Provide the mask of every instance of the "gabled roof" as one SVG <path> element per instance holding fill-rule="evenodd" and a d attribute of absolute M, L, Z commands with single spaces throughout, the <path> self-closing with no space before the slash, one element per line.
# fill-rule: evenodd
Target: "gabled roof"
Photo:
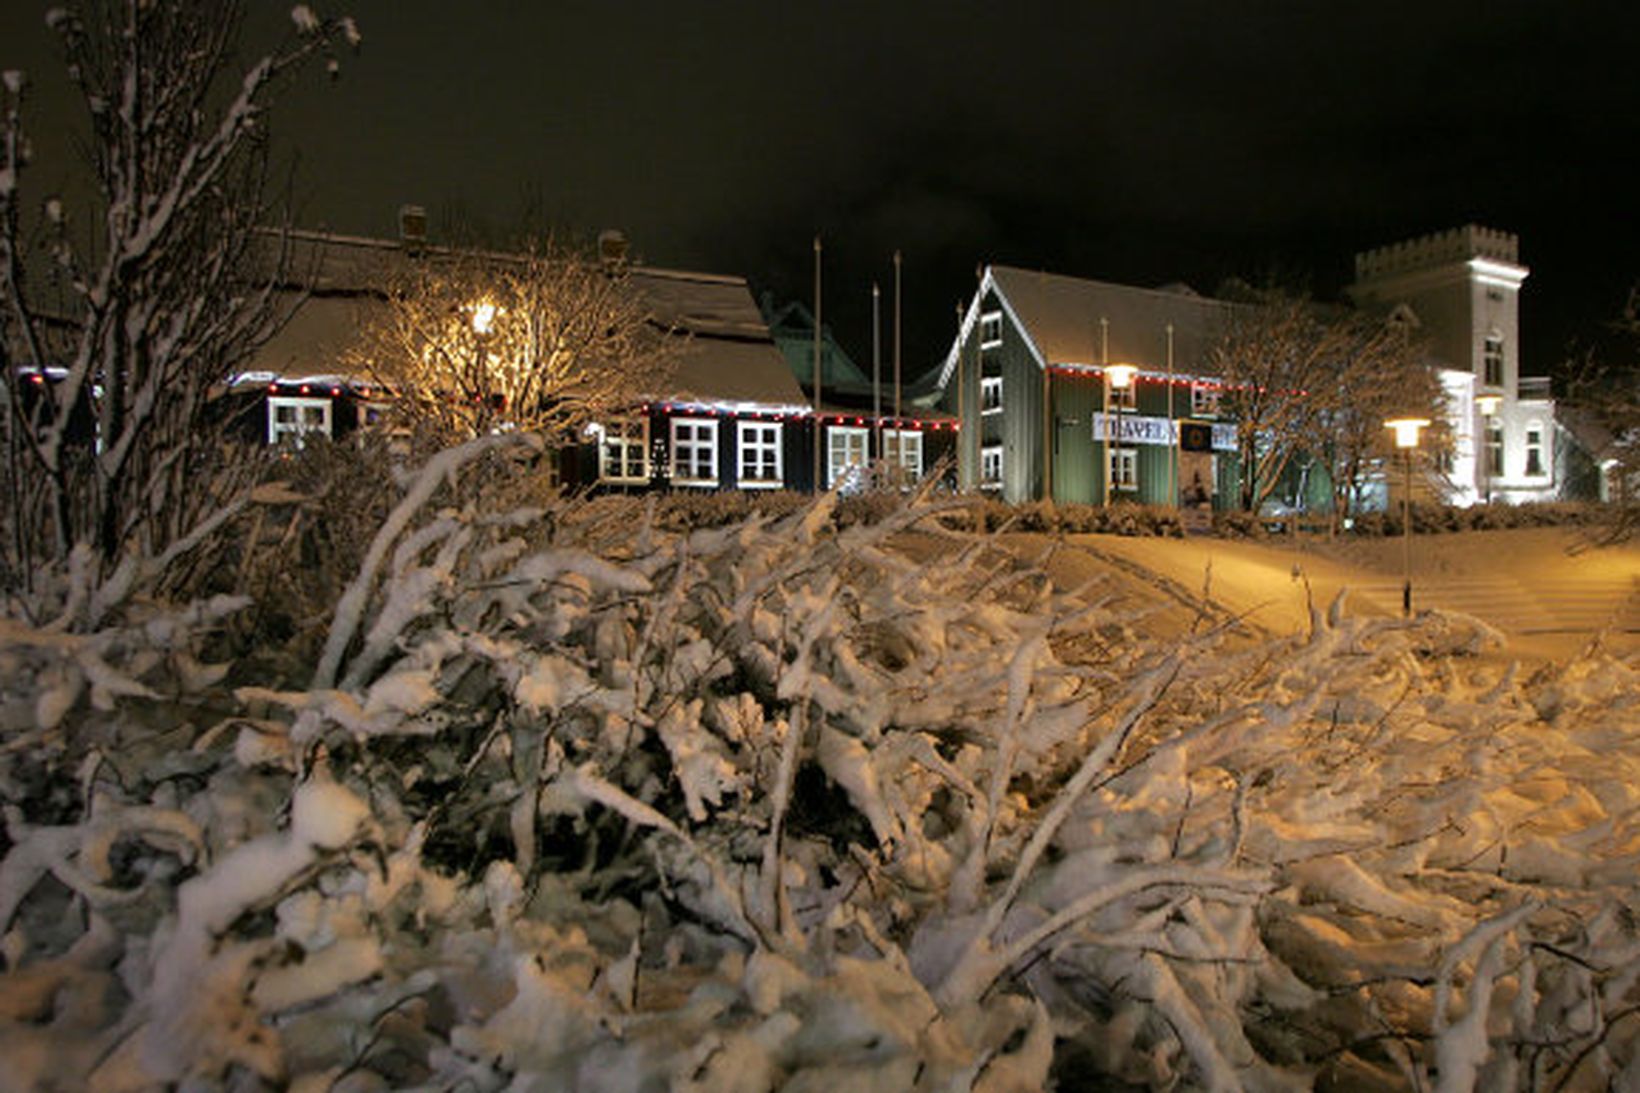
<path fill-rule="evenodd" d="M 680 401 L 741 403 L 798 408 L 806 400 L 774 342 L 744 278 L 633 265 L 626 270 L 632 286 L 649 307 L 657 323 L 687 338 L 669 390 L 653 392 L 654 397 Z M 396 242 L 298 231 L 292 234 L 292 275 L 310 291 L 287 325 L 247 364 L 247 370 L 286 374 L 328 370 L 354 339 L 366 310 L 381 306 L 381 293 L 416 261 L 436 261 L 453 253 L 446 249 L 425 246 L 413 254 Z M 488 256 L 498 262 L 519 261 L 518 256 L 498 252 Z"/>
<path fill-rule="evenodd" d="M 958 345 L 966 341 L 984 298 L 993 292 L 1025 337 L 1039 366 L 1073 365 L 1096 366 L 1104 361 L 1136 364 L 1146 372 L 1165 373 L 1168 363 L 1168 325 L 1173 326 L 1173 369 L 1180 376 L 1206 374 L 1209 350 L 1221 334 L 1234 305 L 1175 287 L 1149 289 L 1004 266 L 987 267 L 959 334 L 940 373 L 941 387 L 954 370 Z"/>

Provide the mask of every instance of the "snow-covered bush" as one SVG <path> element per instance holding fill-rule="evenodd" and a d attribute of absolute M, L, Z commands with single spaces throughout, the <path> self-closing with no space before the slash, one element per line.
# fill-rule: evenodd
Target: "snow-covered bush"
<path fill-rule="evenodd" d="M 211 631 L 243 601 L 138 610 L 85 638 L 9 618 L 0 630 L 0 954 L 0 1030 L 10 1083 L 116 1089 L 284 1082 L 295 1088 L 1037 1089 L 1077 1074 L 1141 1085 L 1284 1089 L 1319 1083 L 1454 1088 L 1623 1084 L 1635 1053 L 1636 674 L 1632 665 L 1594 658 L 1524 680 L 1471 654 L 1492 637 L 1469 621 L 1433 615 L 1414 623 L 1318 615 L 1309 636 L 1250 645 L 1227 634 L 1153 638 L 1093 589 L 1062 591 L 985 536 L 940 524 L 966 501 L 911 500 L 842 528 L 833 497 L 721 527 L 668 532 L 645 499 L 604 498 L 547 511 L 440 507 L 436 496 L 499 439 L 445 454 L 411 478 L 337 599 L 324 645 L 312 658 L 210 666 Z"/>

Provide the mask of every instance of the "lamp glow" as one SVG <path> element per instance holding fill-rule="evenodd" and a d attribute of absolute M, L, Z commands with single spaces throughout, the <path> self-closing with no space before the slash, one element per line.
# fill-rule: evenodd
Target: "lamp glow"
<path fill-rule="evenodd" d="M 478 335 L 486 335 L 490 333 L 497 310 L 496 305 L 487 301 L 474 305 L 472 317 L 472 328 Z"/>
<path fill-rule="evenodd" d="M 1420 431 L 1431 424 L 1429 419 L 1416 418 L 1388 419 L 1384 425 L 1394 431 L 1396 448 L 1411 449 L 1418 446 Z"/>
<path fill-rule="evenodd" d="M 1483 416 L 1490 417 L 1496 413 L 1502 401 L 1501 396 L 1493 394 L 1476 396 L 1475 402 L 1478 410 Z"/>
<path fill-rule="evenodd" d="M 1106 372 L 1113 388 L 1119 390 L 1125 390 L 1131 385 L 1139 370 L 1136 366 L 1129 364 L 1111 364 L 1106 367 Z"/>

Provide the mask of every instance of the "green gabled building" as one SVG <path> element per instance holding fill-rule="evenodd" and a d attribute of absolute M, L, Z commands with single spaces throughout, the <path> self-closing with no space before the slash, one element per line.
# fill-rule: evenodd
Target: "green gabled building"
<path fill-rule="evenodd" d="M 1011 503 L 1050 497 L 1060 503 L 1123 501 L 1156 504 L 1211 499 L 1215 507 L 1229 507 L 1235 495 L 1235 428 L 1218 414 L 1222 385 L 1209 374 L 1208 353 L 1223 332 L 1232 305 L 1200 296 L 1185 286 L 1146 289 L 1001 266 L 986 266 L 938 377 L 941 405 L 960 419 L 958 480 L 963 487 L 995 491 Z"/>

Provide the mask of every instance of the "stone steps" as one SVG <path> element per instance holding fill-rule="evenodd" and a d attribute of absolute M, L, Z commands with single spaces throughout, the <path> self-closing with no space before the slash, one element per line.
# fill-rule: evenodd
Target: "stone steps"
<path fill-rule="evenodd" d="M 1640 633 L 1640 579 L 1558 573 L 1526 580 L 1502 575 L 1414 577 L 1413 598 L 1414 609 L 1433 607 L 1474 615 L 1500 628 L 1525 633 L 1537 632 L 1614 630 Z M 1352 592 L 1391 615 L 1401 610 L 1402 582 L 1378 578 L 1354 587 Z"/>

